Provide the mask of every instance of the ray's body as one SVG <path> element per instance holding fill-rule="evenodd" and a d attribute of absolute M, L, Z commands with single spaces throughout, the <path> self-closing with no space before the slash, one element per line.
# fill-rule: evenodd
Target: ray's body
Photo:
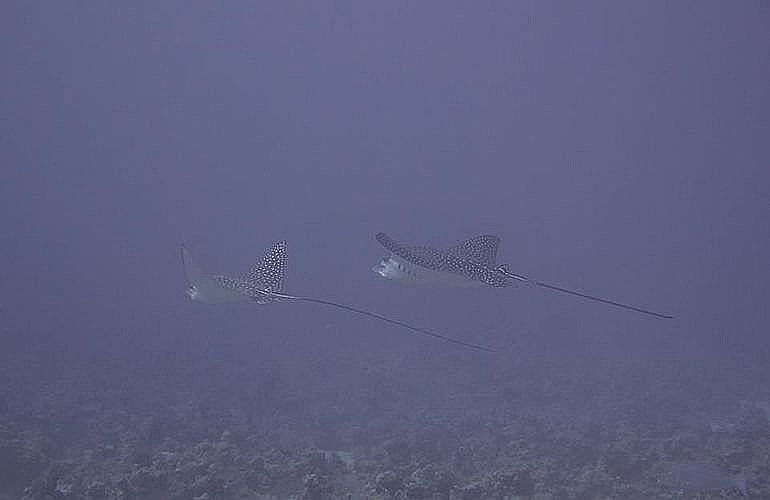
<path fill-rule="evenodd" d="M 508 287 L 517 282 L 536 286 L 660 318 L 672 318 L 672 316 L 569 289 L 536 280 L 523 275 L 513 273 L 504 265 L 498 265 L 496 261 L 500 239 L 493 235 L 480 235 L 444 250 L 423 246 L 405 246 L 384 233 L 378 233 L 375 238 L 392 253 L 384 259 L 372 270 L 381 276 L 388 279 L 418 283 L 432 283 L 462 286 L 485 285 L 495 287 Z"/>

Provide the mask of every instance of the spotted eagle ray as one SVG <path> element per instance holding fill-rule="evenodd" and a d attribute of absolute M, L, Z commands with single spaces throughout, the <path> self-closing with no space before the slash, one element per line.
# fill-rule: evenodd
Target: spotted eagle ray
<path fill-rule="evenodd" d="M 219 303 L 243 301 L 253 301 L 259 304 L 265 304 L 279 300 L 309 302 L 333 307 L 373 318 L 408 329 L 414 332 L 470 348 L 492 352 L 493 349 L 452 338 L 365 310 L 319 298 L 291 295 L 282 292 L 282 286 L 286 268 L 286 241 L 280 241 L 267 250 L 251 271 L 239 277 L 232 277 L 220 275 L 210 275 L 204 272 L 194 259 L 188 249 L 182 244 L 181 251 L 182 264 L 188 285 L 186 293 L 192 300 L 208 303 Z"/>
<path fill-rule="evenodd" d="M 373 270 L 382 277 L 394 280 L 421 283 L 440 283 L 459 286 L 479 286 L 506 287 L 518 282 L 536 286 L 661 318 L 672 318 L 672 316 L 656 312 L 539 281 L 510 271 L 506 265 L 497 265 L 496 257 L 500 239 L 493 235 L 476 236 L 444 250 L 423 246 L 405 246 L 384 233 L 377 233 L 376 238 L 391 254 L 383 259 Z"/>

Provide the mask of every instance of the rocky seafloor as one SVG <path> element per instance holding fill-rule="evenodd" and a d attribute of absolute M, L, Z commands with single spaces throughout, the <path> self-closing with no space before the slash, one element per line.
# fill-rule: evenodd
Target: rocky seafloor
<path fill-rule="evenodd" d="M 538 352 L 488 356 L 430 346 L 410 354 L 366 356 L 360 353 L 329 353 L 274 362 L 223 351 L 209 353 L 206 360 L 148 351 L 115 356 L 96 354 L 78 363 L 53 363 L 43 355 L 17 356 L 4 361 L 0 397 L 0 498 L 32 500 L 55 499 L 363 499 L 569 499 L 738 498 L 736 490 L 685 491 L 660 479 L 667 462 L 713 463 L 729 475 L 748 471 L 747 497 L 770 500 L 770 429 L 764 371 L 738 361 L 685 360 L 651 354 L 642 359 L 584 353 L 578 356 Z"/>

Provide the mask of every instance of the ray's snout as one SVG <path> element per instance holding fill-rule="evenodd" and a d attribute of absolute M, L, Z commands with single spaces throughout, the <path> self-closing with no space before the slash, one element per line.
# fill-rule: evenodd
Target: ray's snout
<path fill-rule="evenodd" d="M 384 267 L 382 263 L 379 263 L 371 268 L 371 270 L 375 273 L 380 275 L 384 277 L 385 275 L 384 271 Z"/>
<path fill-rule="evenodd" d="M 396 266 L 397 265 L 393 260 L 388 257 L 381 259 L 380 263 L 372 267 L 372 271 L 381 276 L 388 279 L 396 279 L 398 276 L 398 270 Z"/>
<path fill-rule="evenodd" d="M 199 297 L 199 292 L 196 286 L 195 285 L 191 285 L 185 290 L 185 295 L 191 299 L 192 300 L 197 300 Z"/>

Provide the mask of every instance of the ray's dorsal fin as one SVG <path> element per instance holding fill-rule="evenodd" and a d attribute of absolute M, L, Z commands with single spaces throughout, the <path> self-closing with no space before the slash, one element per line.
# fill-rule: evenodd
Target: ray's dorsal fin
<path fill-rule="evenodd" d="M 459 244 L 449 248 L 446 253 L 451 258 L 462 260 L 466 260 L 487 266 L 491 268 L 496 267 L 496 256 L 500 242 L 500 238 L 494 235 L 481 235 L 466 240 Z"/>

